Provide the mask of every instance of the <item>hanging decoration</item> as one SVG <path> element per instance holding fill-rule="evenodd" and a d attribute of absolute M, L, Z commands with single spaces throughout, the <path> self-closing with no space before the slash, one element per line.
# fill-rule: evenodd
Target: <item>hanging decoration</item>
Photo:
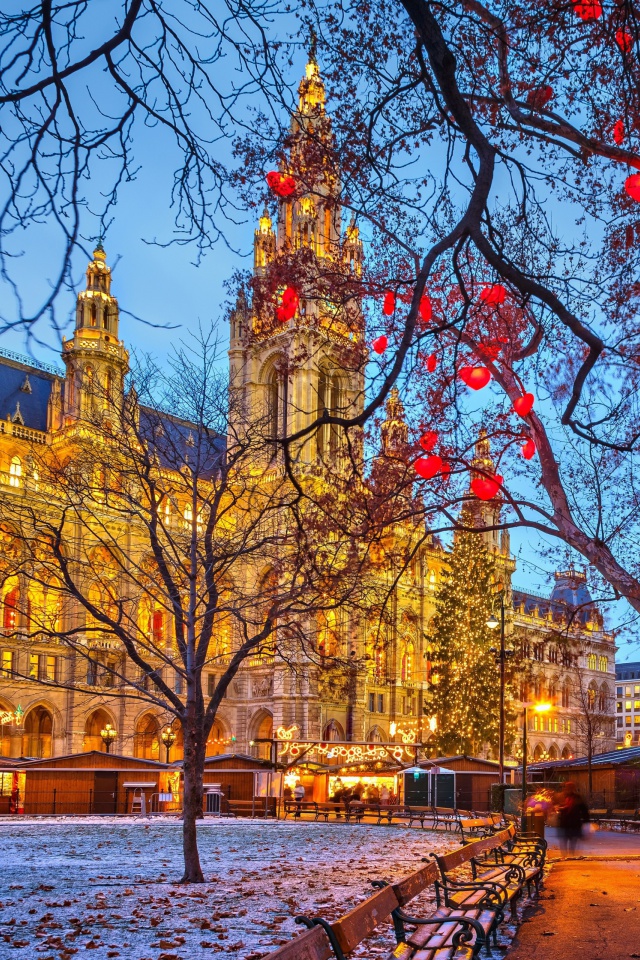
<path fill-rule="evenodd" d="M 620 146 L 625 142 L 626 136 L 624 121 L 622 119 L 618 119 L 614 125 L 613 130 L 613 138 L 616 145 Z"/>
<path fill-rule="evenodd" d="M 525 393 L 513 402 L 513 409 L 522 418 L 526 417 L 531 411 L 534 405 L 535 399 L 534 395 L 531 393 Z"/>
<path fill-rule="evenodd" d="M 388 339 L 386 335 L 381 335 L 372 342 L 372 348 L 376 354 L 381 355 L 384 353 L 388 346 Z"/>
<path fill-rule="evenodd" d="M 625 182 L 625 189 L 628 195 L 635 201 L 640 201 L 640 173 L 629 175 Z"/>
<path fill-rule="evenodd" d="M 434 455 L 429 455 L 431 456 L 418 458 L 414 465 L 415 469 L 419 476 L 426 480 L 431 479 L 437 474 L 442 472 L 444 464 L 440 456 Z"/>
<path fill-rule="evenodd" d="M 430 299 L 427 295 L 423 295 L 420 301 L 419 310 L 420 316 L 423 322 L 427 323 L 431 320 L 432 316 L 432 305 Z"/>
<path fill-rule="evenodd" d="M 498 284 L 485 286 L 480 293 L 480 300 L 484 303 L 491 306 L 497 306 L 503 304 L 505 301 L 507 292 L 505 286 Z"/>
<path fill-rule="evenodd" d="M 286 322 L 292 319 L 295 315 L 299 306 L 299 296 L 293 287 L 286 287 L 282 294 L 280 306 L 276 309 L 276 317 L 281 322 Z"/>
<path fill-rule="evenodd" d="M 434 352 L 427 357 L 426 362 L 426 368 L 429 373 L 435 372 L 438 363 L 437 356 Z"/>
<path fill-rule="evenodd" d="M 485 387 L 491 381 L 491 373 L 486 367 L 480 366 L 473 367 L 469 366 L 462 366 L 458 372 L 460 377 L 466 385 L 475 390 L 479 390 Z"/>
<path fill-rule="evenodd" d="M 574 6 L 574 11 L 579 18 L 585 22 L 599 19 L 602 16 L 603 10 L 601 3 L 597 0 L 590 0 L 590 2 L 580 2 L 580 0 L 573 0 Z"/>
<path fill-rule="evenodd" d="M 528 460 L 532 459 L 536 452 L 536 445 L 532 438 L 528 438 L 521 448 L 521 452 L 524 459 Z"/>
<path fill-rule="evenodd" d="M 396 306 L 396 297 L 392 291 L 387 291 L 385 294 L 383 304 L 383 314 L 386 316 L 391 316 L 395 312 Z"/>
<path fill-rule="evenodd" d="M 538 110 L 542 110 L 549 102 L 553 98 L 554 94 L 553 88 L 548 85 L 532 89 L 528 92 L 527 99 L 527 104 L 534 109 Z"/>
<path fill-rule="evenodd" d="M 430 452 L 436 444 L 438 440 L 438 433 L 434 431 L 426 431 L 420 439 L 419 443 L 423 450 Z"/>
<path fill-rule="evenodd" d="M 471 481 L 470 488 L 479 500 L 488 501 L 495 497 L 501 488 L 503 481 L 502 476 L 496 474 L 491 478 L 477 477 Z"/>
<path fill-rule="evenodd" d="M 632 35 L 621 29 L 617 29 L 615 36 L 615 42 L 623 53 L 627 53 L 631 51 L 633 46 L 633 39 Z"/>
<path fill-rule="evenodd" d="M 296 189 L 296 181 L 292 176 L 275 171 L 271 171 L 266 174 L 266 180 L 269 187 L 276 195 L 282 198 L 286 198 L 292 195 Z"/>

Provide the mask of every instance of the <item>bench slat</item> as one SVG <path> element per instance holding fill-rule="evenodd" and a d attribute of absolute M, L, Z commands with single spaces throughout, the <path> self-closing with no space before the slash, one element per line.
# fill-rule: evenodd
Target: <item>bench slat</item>
<path fill-rule="evenodd" d="M 333 952 L 326 934 L 322 927 L 316 926 L 309 929 L 269 954 L 269 960 L 330 960 L 333 956 Z"/>
<path fill-rule="evenodd" d="M 370 935 L 379 924 L 389 917 L 391 913 L 399 905 L 392 886 L 386 886 L 354 908 L 332 925 L 337 940 L 342 950 L 346 953 L 350 952 L 364 939 Z"/>
<path fill-rule="evenodd" d="M 438 879 L 438 868 L 436 863 L 432 863 L 424 866 L 399 882 L 392 884 L 392 888 L 401 906 L 405 905 Z"/>

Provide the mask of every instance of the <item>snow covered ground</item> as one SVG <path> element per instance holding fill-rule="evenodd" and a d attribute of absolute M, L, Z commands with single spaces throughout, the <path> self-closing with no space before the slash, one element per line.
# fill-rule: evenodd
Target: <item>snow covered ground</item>
<path fill-rule="evenodd" d="M 302 913 L 333 920 L 372 893 L 371 879 L 395 879 L 410 873 L 430 851 L 443 852 L 459 845 L 454 835 L 396 826 L 208 819 L 199 825 L 199 849 L 207 884 L 183 887 L 175 883 L 181 874 L 181 824 L 176 820 L 100 818 L 0 821 L 2 884 L 0 891 L 0 957 L 72 960 L 76 954 L 96 960 L 120 957 L 127 960 L 184 960 L 228 953 L 242 960 L 257 960 L 302 930 L 292 919 Z M 360 951 L 361 957 L 378 957 L 394 946 L 391 928 L 387 926 Z"/>

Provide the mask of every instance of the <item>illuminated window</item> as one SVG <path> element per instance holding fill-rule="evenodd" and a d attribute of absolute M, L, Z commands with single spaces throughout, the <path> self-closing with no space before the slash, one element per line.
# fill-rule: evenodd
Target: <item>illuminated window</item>
<path fill-rule="evenodd" d="M 608 672 L 608 658 L 605 656 L 601 656 L 599 659 L 599 668 L 600 672 Z"/>
<path fill-rule="evenodd" d="M 571 720 L 569 719 L 568 718 L 566 723 L 567 729 L 567 733 L 570 733 L 571 731 Z"/>
<path fill-rule="evenodd" d="M 164 615 L 163 611 L 157 610 L 153 612 L 152 621 L 152 638 L 154 643 L 158 645 L 164 643 Z"/>
<path fill-rule="evenodd" d="M 1 656 L 1 661 L 0 674 L 6 678 L 13 676 L 13 651 L 3 650 Z"/>
<path fill-rule="evenodd" d="M 597 666 L 597 658 L 596 654 L 592 653 L 587 656 L 587 665 L 588 669 L 592 670 L 596 670 Z"/>
<path fill-rule="evenodd" d="M 414 674 L 414 645 L 410 640 L 405 647 L 405 651 L 402 658 L 401 671 L 401 678 L 403 682 L 413 682 Z"/>
<path fill-rule="evenodd" d="M 38 654 L 30 654 L 29 659 L 29 677 L 34 679 L 38 679 L 39 659 Z"/>
<path fill-rule="evenodd" d="M 9 485 L 13 487 L 18 487 L 21 485 L 22 471 L 22 464 L 20 458 L 16 456 L 11 459 L 9 474 Z"/>
<path fill-rule="evenodd" d="M 15 630 L 17 623 L 17 617 L 19 596 L 19 592 L 17 586 L 5 594 L 3 608 L 3 626 L 5 633 L 10 633 Z"/>

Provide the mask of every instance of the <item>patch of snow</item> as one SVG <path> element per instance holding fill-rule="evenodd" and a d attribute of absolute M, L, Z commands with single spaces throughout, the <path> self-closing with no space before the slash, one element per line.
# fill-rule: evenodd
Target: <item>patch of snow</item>
<path fill-rule="evenodd" d="M 431 852 L 445 852 L 459 845 L 456 835 L 397 826 L 208 818 L 198 824 L 199 849 L 206 884 L 181 886 L 176 881 L 182 873 L 182 824 L 175 819 L 98 817 L 82 818 L 0 819 L 3 883 L 0 898 L 0 959 L 68 960 L 88 949 L 91 960 L 122 957 L 128 960 L 184 960 L 228 953 L 242 960 L 257 960 L 302 931 L 293 918 L 301 913 L 333 920 L 373 893 L 372 879 L 394 880 L 413 872 Z M 353 956 L 373 958 L 388 952 L 395 944 L 391 926 L 387 924 Z M 432 890 L 422 901 L 432 904 Z M 417 911 L 421 904 L 417 899 L 410 906 Z"/>

